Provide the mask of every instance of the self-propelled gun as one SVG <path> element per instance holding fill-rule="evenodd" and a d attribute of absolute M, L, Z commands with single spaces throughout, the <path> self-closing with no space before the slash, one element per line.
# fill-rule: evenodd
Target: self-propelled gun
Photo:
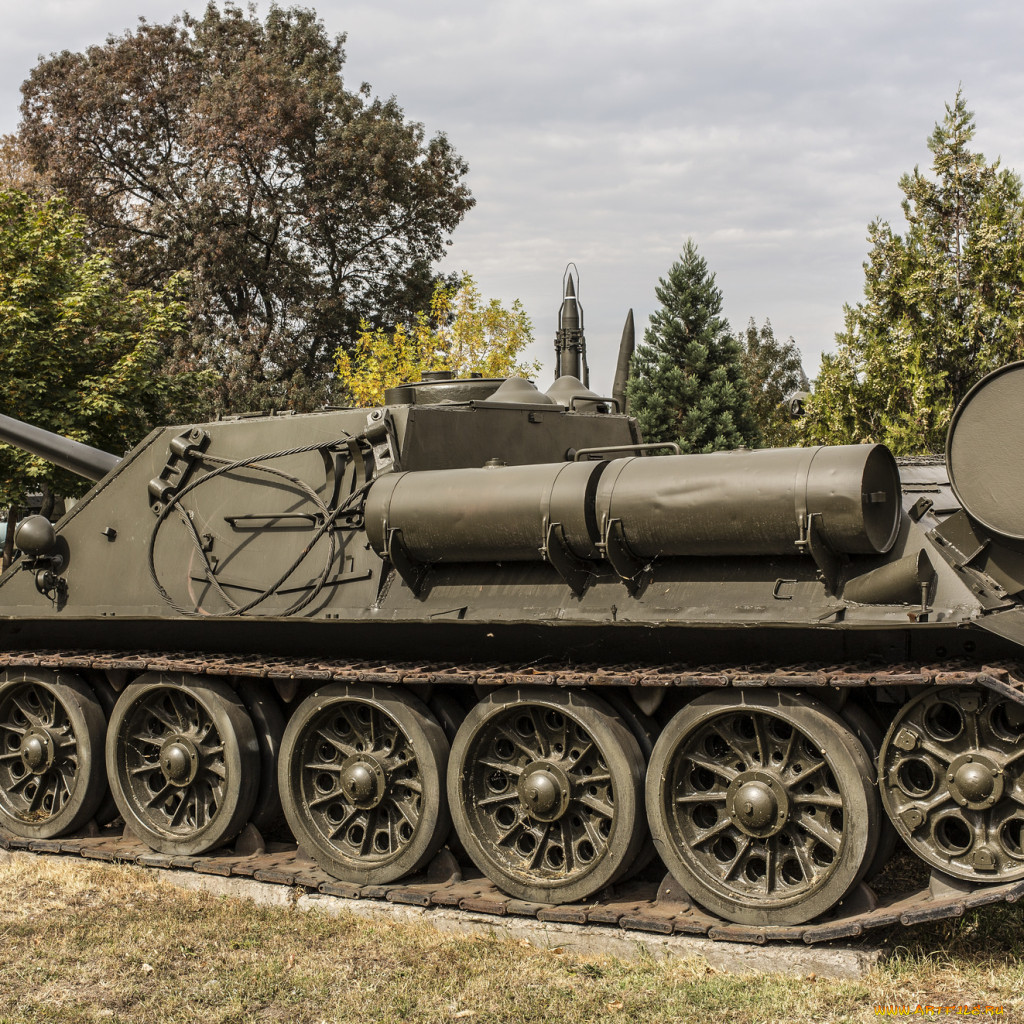
<path fill-rule="evenodd" d="M 20 840 L 55 840 L 122 819 L 127 832 L 160 854 L 195 857 L 226 846 L 245 830 L 293 838 L 329 876 L 356 884 L 393 884 L 421 873 L 447 844 L 512 899 L 545 906 L 597 900 L 637 872 L 668 871 L 687 900 L 729 923 L 785 928 L 822 919 L 867 884 L 902 842 L 939 883 L 970 894 L 1024 880 L 1024 673 L 1024 471 L 1020 462 L 1024 363 L 1007 366 L 978 383 L 953 416 L 946 457 L 897 462 L 880 444 L 687 454 L 644 443 L 621 400 L 592 392 L 570 345 L 562 375 L 543 393 L 529 381 L 437 378 L 392 389 L 381 407 L 216 420 L 157 429 L 121 459 L 3 417 L 0 437 L 96 480 L 91 490 L 56 524 L 31 516 L 17 530 L 18 557 L 0 581 L 0 832 Z"/>

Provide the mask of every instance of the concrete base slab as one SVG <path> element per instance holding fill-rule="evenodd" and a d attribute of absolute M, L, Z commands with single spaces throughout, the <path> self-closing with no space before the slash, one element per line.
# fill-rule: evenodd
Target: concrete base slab
<path fill-rule="evenodd" d="M 259 905 L 314 910 L 335 916 L 352 915 L 365 919 L 425 925 L 443 933 L 468 936 L 491 936 L 510 941 L 526 941 L 540 949 L 560 949 L 579 956 L 610 956 L 626 960 L 645 955 L 657 959 L 702 959 L 715 970 L 743 974 L 777 974 L 803 978 L 812 974 L 820 978 L 860 979 L 879 966 L 884 955 L 880 946 L 859 945 L 808 946 L 796 943 L 760 945 L 715 941 L 699 936 L 677 935 L 666 936 L 605 926 L 560 924 L 522 917 L 499 917 L 439 907 L 421 907 L 371 900 L 350 900 L 244 878 L 216 876 L 191 872 L 146 868 L 147 873 L 156 873 L 162 880 L 178 888 L 253 901 Z M 0 851 L 0 860 L 38 857 L 32 853 Z"/>

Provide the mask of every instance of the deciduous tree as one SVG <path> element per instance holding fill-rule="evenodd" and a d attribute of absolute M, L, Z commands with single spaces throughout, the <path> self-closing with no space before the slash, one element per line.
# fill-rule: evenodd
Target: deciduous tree
<path fill-rule="evenodd" d="M 45 190 L 45 179 L 32 166 L 18 137 L 12 134 L 0 135 L 0 189 L 16 188 L 21 189 Z"/>
<path fill-rule="evenodd" d="M 485 377 L 529 376 L 540 371 L 540 363 L 520 361 L 524 349 L 532 342 L 531 323 L 518 299 L 507 310 L 497 298 L 485 303 L 472 276 L 466 273 L 458 285 L 437 284 L 428 311 L 419 311 L 408 324 L 399 324 L 393 331 L 373 330 L 365 322 L 353 351 L 342 349 L 337 353 L 338 385 L 357 406 L 381 405 L 386 389 L 407 381 L 419 380 L 425 371 L 447 369 L 462 377 L 476 371 Z"/>
<path fill-rule="evenodd" d="M 108 255 L 86 249 L 84 219 L 61 196 L 38 202 L 20 190 L 0 190 L 0 409 L 6 414 L 118 455 L 127 450 L 172 409 L 185 412 L 207 382 L 205 375 L 189 374 L 175 377 L 161 372 L 161 364 L 175 340 L 185 331 L 186 307 L 169 290 L 129 289 L 118 279 Z M 80 494 L 89 486 L 88 481 L 14 448 L 0 444 L 0 504 L 17 507 L 31 490 L 67 496 Z"/>
<path fill-rule="evenodd" d="M 265 21 L 228 3 L 222 10 L 211 2 L 201 18 L 185 14 L 164 25 L 147 24 L 80 53 L 65 52 L 43 59 L 23 85 L 21 143 L 31 160 L 89 216 L 91 243 L 111 249 L 118 269 L 133 287 L 160 286 L 182 269 L 188 272 L 192 343 L 178 354 L 184 362 L 211 367 L 219 373 L 219 407 L 238 410 L 285 403 L 308 409 L 328 397 L 334 351 L 355 341 L 362 317 L 374 327 L 390 327 L 427 303 L 433 287 L 432 265 L 444 252 L 448 236 L 474 202 L 463 180 L 467 167 L 442 133 L 428 139 L 422 125 L 406 120 L 396 101 L 372 98 L 367 84 L 354 91 L 343 83 L 344 37 L 331 38 L 312 10 L 271 6 Z"/>

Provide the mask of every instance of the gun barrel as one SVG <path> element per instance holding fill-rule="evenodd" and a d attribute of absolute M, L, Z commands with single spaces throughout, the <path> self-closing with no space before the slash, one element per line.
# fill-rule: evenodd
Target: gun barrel
<path fill-rule="evenodd" d="M 99 481 L 122 461 L 120 457 L 21 421 L 0 413 L 0 441 L 40 457 L 62 468 L 93 481 Z"/>

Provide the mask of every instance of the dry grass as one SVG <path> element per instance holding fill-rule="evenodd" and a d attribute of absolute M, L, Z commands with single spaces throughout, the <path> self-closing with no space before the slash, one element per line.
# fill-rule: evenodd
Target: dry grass
<path fill-rule="evenodd" d="M 718 974 L 698 960 L 667 964 L 584 959 L 493 940 L 444 937 L 425 926 L 391 925 L 276 908 L 177 890 L 145 871 L 61 858 L 0 860 L 0 890 L 6 895 L 0 910 L 0 1022 L 151 1021 L 172 1022 L 427 1022 L 444 1021 L 581 1024 L 592 1021 L 671 1022 L 861 1021 L 875 1019 L 875 1003 L 985 1003 L 1006 1007 L 1001 1020 L 1017 1018 L 1022 1010 L 1024 925 L 1015 907 L 965 922 L 894 936 L 905 945 L 891 964 L 862 983 Z"/>

